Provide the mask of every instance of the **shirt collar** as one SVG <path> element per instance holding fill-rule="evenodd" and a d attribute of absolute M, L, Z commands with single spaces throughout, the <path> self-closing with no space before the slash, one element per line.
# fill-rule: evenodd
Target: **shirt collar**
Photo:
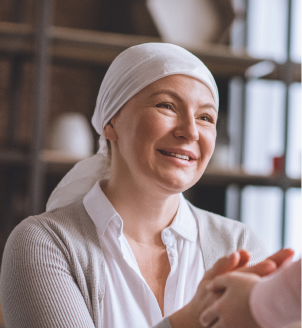
<path fill-rule="evenodd" d="M 120 216 L 115 209 L 103 192 L 100 186 L 100 182 L 97 182 L 89 192 L 85 196 L 83 200 L 83 204 L 88 214 L 91 218 L 98 230 L 103 236 L 109 223 L 113 219 L 119 223 L 120 233 L 122 232 L 123 222 Z M 196 221 L 189 207 L 187 202 L 182 194 L 180 194 L 180 203 L 175 218 L 170 226 L 177 234 L 191 242 L 195 242 L 198 234 L 197 225 Z"/>
<path fill-rule="evenodd" d="M 120 231 L 121 234 L 123 222 L 121 218 L 102 190 L 100 186 L 99 180 L 93 187 L 85 196 L 83 199 L 83 204 L 88 214 L 91 218 L 95 225 L 98 231 L 103 235 L 110 221 L 113 219 L 119 223 Z"/>
<path fill-rule="evenodd" d="M 183 195 L 184 194 L 180 194 L 180 204 L 176 215 L 170 227 L 181 236 L 191 242 L 196 242 L 197 237 L 198 233 L 197 224 L 196 220 L 193 215 L 186 200 Z"/>

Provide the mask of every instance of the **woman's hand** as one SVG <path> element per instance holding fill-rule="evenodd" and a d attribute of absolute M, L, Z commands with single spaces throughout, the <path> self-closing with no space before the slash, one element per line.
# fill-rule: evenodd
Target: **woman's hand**
<path fill-rule="evenodd" d="M 264 267 L 273 264 L 271 273 L 284 264 L 284 262 L 291 259 L 294 253 L 291 249 L 283 249 L 274 254 L 264 261 L 254 266 L 247 268 L 241 268 L 235 271 L 214 278 L 208 285 L 206 289 L 213 292 L 213 295 L 223 295 L 217 299 L 200 315 L 200 322 L 204 328 L 208 326 L 212 328 L 260 328 L 250 312 L 249 301 L 251 291 L 256 283 L 265 275 L 265 271 L 270 269 Z M 274 265 L 276 269 L 272 269 Z"/>
<path fill-rule="evenodd" d="M 259 328 L 250 311 L 249 302 L 249 295 L 254 286 L 261 278 L 261 277 L 255 274 L 235 271 L 217 277 L 207 286 L 207 290 L 211 291 L 215 294 L 219 293 L 223 293 L 221 297 L 205 310 L 200 317 L 200 321 L 203 327 L 220 328 Z"/>
<path fill-rule="evenodd" d="M 229 256 L 219 259 L 212 268 L 205 273 L 204 277 L 200 283 L 198 287 L 197 291 L 192 301 L 180 310 L 170 316 L 170 322 L 173 328 L 182 328 L 184 327 L 191 328 L 204 327 L 200 324 L 199 319 L 200 313 L 207 307 L 215 301 L 220 295 L 214 294 L 206 288 L 206 287 L 210 281 L 217 276 L 244 266 L 248 263 L 249 259 L 249 254 L 245 251 L 242 250 L 234 253 Z"/>
<path fill-rule="evenodd" d="M 211 269 L 207 271 L 199 285 L 193 300 L 180 310 L 170 316 L 170 323 L 173 328 L 181 328 L 185 327 L 188 328 L 207 327 L 207 325 L 202 325 L 199 320 L 201 313 L 212 304 L 219 299 L 223 292 L 214 293 L 210 290 L 206 286 L 218 276 L 234 270 L 244 273 L 252 273 L 261 277 L 272 273 L 287 260 L 291 259 L 293 255 L 293 251 L 289 249 L 284 249 L 269 257 L 265 260 L 252 267 L 247 267 L 247 264 L 250 258 L 249 254 L 244 250 L 237 251 L 229 256 L 219 259 Z"/>

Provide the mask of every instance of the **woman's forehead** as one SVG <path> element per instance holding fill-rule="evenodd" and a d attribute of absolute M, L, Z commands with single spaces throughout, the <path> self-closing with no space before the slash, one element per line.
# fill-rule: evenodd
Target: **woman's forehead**
<path fill-rule="evenodd" d="M 167 76 L 152 83 L 141 90 L 137 95 L 153 97 L 160 94 L 165 93 L 170 93 L 171 95 L 179 93 L 187 92 L 189 90 L 194 89 L 195 92 L 200 90 L 200 94 L 204 94 L 206 90 L 210 93 L 213 99 L 213 102 L 215 102 L 211 89 L 203 82 L 194 77 L 186 75 L 178 74 Z"/>

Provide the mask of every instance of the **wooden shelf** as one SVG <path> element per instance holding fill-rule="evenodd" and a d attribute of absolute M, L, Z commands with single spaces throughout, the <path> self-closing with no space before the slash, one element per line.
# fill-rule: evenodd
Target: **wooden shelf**
<path fill-rule="evenodd" d="M 22 152 L 17 150 L 9 150 L 1 149 L 0 152 L 0 167 L 8 167 L 8 165 L 13 166 L 22 166 L 27 165 L 28 161 L 28 159 L 26 155 Z"/>
<path fill-rule="evenodd" d="M 225 170 L 213 168 L 209 166 L 198 183 L 204 185 L 208 184 L 211 185 L 228 185 L 232 184 L 245 185 L 272 186 L 278 186 L 282 187 L 285 182 L 287 187 L 292 187 L 301 188 L 301 179 L 294 179 L 278 175 L 263 175 L 249 174 L 240 169 L 231 169 Z M 78 158 L 58 152 L 49 150 L 44 150 L 40 157 L 47 166 L 49 171 L 55 174 L 67 173 L 77 162 L 84 158 Z"/>
<path fill-rule="evenodd" d="M 41 158 L 42 162 L 46 165 L 46 168 L 47 172 L 56 175 L 65 175 L 75 164 L 81 160 L 85 159 L 66 154 L 59 151 L 48 150 L 44 150 L 41 154 L 40 158 Z"/>
<path fill-rule="evenodd" d="M 108 66 L 119 53 L 131 46 L 148 42 L 161 42 L 161 39 L 153 37 L 121 34 L 110 33 L 88 30 L 52 26 L 49 31 L 49 35 L 51 42 L 51 55 L 54 63 L 62 63 L 92 65 L 103 65 Z M 245 51 L 239 52 L 232 52 L 229 46 L 209 44 L 201 47 L 189 50 L 202 60 L 215 76 L 222 77 L 244 76 L 247 69 L 252 66 L 264 60 L 247 55 Z M 34 35 L 33 28 L 26 24 L 21 24 L 5 22 L 0 22 L 0 56 L 22 55 L 26 59 L 32 57 L 34 50 Z M 283 66 L 272 61 L 276 68 L 267 78 L 282 79 Z M 295 64 L 295 81 L 301 81 L 301 64 Z"/>
<path fill-rule="evenodd" d="M 248 185 L 261 186 L 273 186 L 280 187 L 285 189 L 293 187 L 296 188 L 301 188 L 301 178 L 297 179 L 289 178 L 286 176 L 275 174 L 267 175 L 253 174 L 249 174 L 240 169 L 231 169 L 225 170 L 208 167 L 205 172 L 201 179 L 199 180 L 198 184 L 203 185 L 215 185 L 226 186 L 232 184 L 236 184 L 242 186 Z"/>
<path fill-rule="evenodd" d="M 292 188 L 301 188 L 301 179 L 294 179 L 278 175 L 261 175 L 249 174 L 239 169 L 225 170 L 208 167 L 207 169 L 198 183 L 200 185 L 208 185 L 227 186 L 233 184 L 243 186 L 247 185 L 264 186 L 277 186 L 285 189 Z M 68 172 L 75 164 L 83 158 L 74 157 L 60 152 L 48 150 L 44 150 L 41 154 L 40 160 L 45 164 L 46 170 L 51 175 L 62 176 Z M 18 165 L 29 166 L 29 160 L 25 155 L 17 151 L 0 150 L 0 167 L 9 165 L 16 166 Z"/>
<path fill-rule="evenodd" d="M 267 75 L 265 75 L 261 78 L 266 79 L 277 80 L 281 80 L 286 78 L 286 71 L 285 64 L 281 64 L 275 63 L 275 68 L 273 72 Z M 290 62 L 290 68 L 292 77 L 294 82 L 301 82 L 301 65 L 300 63 Z"/>
<path fill-rule="evenodd" d="M 45 150 L 41 152 L 40 158 L 41 162 L 45 164 L 47 172 L 58 175 L 63 175 L 67 173 L 76 163 L 84 158 L 75 157 L 61 152 L 49 150 Z M 21 151 L 13 149 L 0 149 L 0 168 L 7 168 L 8 166 L 15 167 L 30 167 L 30 156 L 25 154 Z"/>
<path fill-rule="evenodd" d="M 275 186 L 283 188 L 291 188 L 289 187 L 301 188 L 301 179 L 292 179 L 285 176 L 273 175 L 261 175 L 249 174 L 239 169 L 227 170 L 214 169 L 209 166 L 200 180 L 199 180 L 198 184 L 203 185 L 210 185 L 227 186 L 231 184 L 235 184 L 243 186 L 245 185 L 268 186 Z M 58 175 L 67 173 L 80 159 L 57 152 L 47 150 L 42 152 L 41 159 L 43 160 L 47 167 L 48 172 Z"/>

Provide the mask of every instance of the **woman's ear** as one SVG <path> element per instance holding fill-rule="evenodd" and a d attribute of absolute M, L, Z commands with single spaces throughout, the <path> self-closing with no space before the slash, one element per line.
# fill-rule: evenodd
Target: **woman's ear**
<path fill-rule="evenodd" d="M 105 126 L 103 130 L 104 136 L 107 139 L 112 141 L 117 140 L 117 135 L 113 125 L 111 121 L 109 121 Z"/>

